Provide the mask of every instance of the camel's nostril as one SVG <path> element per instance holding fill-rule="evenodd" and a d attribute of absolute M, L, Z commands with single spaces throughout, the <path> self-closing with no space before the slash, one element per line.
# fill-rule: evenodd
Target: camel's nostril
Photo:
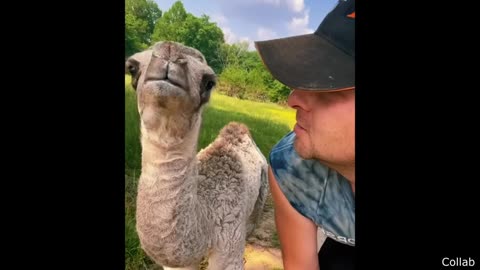
<path fill-rule="evenodd" d="M 168 62 L 161 58 L 157 57 L 156 58 L 154 54 L 153 56 L 145 74 L 145 81 L 152 81 L 163 80 L 167 78 L 168 66 Z"/>

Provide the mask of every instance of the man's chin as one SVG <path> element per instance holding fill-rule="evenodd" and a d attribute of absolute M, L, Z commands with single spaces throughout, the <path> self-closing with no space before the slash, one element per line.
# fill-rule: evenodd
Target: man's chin
<path fill-rule="evenodd" d="M 294 142 L 294 147 L 297 153 L 301 158 L 306 159 L 311 159 L 312 157 L 311 153 L 305 145 L 297 138 L 296 138 Z"/>

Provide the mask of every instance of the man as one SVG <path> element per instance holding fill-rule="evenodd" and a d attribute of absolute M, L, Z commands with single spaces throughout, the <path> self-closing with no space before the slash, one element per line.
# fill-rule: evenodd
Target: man
<path fill-rule="evenodd" d="M 270 152 L 269 181 L 275 207 L 275 220 L 281 245 L 285 270 L 300 269 L 353 269 L 355 238 L 355 48 L 355 4 L 353 0 L 340 0 L 333 10 L 328 14 L 313 34 L 256 42 L 256 46 L 265 65 L 276 79 L 293 89 L 288 99 L 288 104 L 296 110 L 296 124 L 293 131 L 286 135 Z M 317 243 L 317 231 L 318 227 L 327 237 L 320 249 Z"/>

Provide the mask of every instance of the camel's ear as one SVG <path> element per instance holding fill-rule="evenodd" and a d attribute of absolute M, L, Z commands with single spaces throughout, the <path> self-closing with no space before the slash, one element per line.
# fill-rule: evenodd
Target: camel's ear
<path fill-rule="evenodd" d="M 131 82 L 134 89 L 136 89 L 139 77 L 141 72 L 140 69 L 140 62 L 131 57 L 127 59 L 125 66 L 125 71 L 126 75 L 127 73 L 131 75 L 132 78 Z"/>

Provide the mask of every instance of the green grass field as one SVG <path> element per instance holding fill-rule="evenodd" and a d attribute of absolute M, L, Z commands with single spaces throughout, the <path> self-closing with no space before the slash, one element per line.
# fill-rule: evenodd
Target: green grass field
<path fill-rule="evenodd" d="M 199 141 L 199 150 L 207 146 L 215 139 L 222 127 L 232 121 L 240 122 L 247 125 L 256 143 L 266 157 L 274 145 L 288 132 L 292 129 L 295 122 L 295 111 L 289 108 L 283 107 L 276 104 L 254 102 L 246 100 L 242 100 L 218 94 L 214 92 L 210 101 L 204 111 L 201 131 Z M 137 235 L 135 231 L 135 201 L 137 182 L 140 170 L 141 158 L 141 152 L 139 122 L 135 93 L 130 85 L 130 77 L 126 75 L 125 80 L 126 85 L 125 90 L 125 174 L 125 199 L 126 217 L 125 245 L 126 269 L 149 269 L 151 262 L 140 249 Z"/>

